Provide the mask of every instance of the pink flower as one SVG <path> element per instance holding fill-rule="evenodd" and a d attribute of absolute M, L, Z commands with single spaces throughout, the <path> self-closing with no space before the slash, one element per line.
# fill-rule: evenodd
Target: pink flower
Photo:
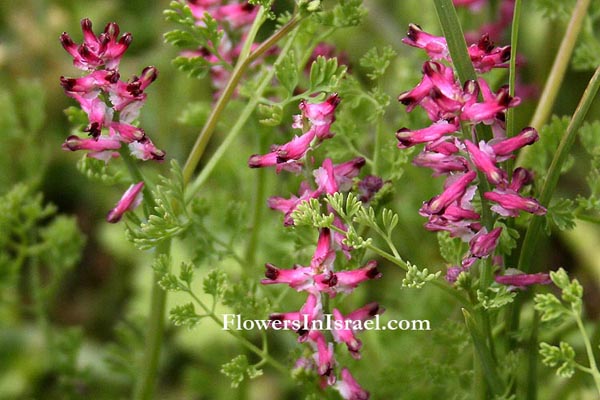
<path fill-rule="evenodd" d="M 83 33 L 83 43 L 80 45 L 75 44 L 69 35 L 65 32 L 61 33 L 60 40 L 64 48 L 73 58 L 73 63 L 77 68 L 85 70 L 92 70 L 105 65 L 107 69 L 113 69 L 117 67 L 122 56 L 130 45 L 132 39 L 131 34 L 127 33 L 117 40 L 119 33 L 119 26 L 115 23 L 111 23 L 107 24 L 102 34 L 96 36 L 92 30 L 92 24 L 90 20 L 86 18 L 81 20 L 81 25 Z"/>
<path fill-rule="evenodd" d="M 491 155 L 487 152 L 481 150 L 480 147 L 486 147 L 485 141 L 480 143 L 479 147 L 470 141 L 465 139 L 465 145 L 472 161 L 478 170 L 482 171 L 486 176 L 489 182 L 495 185 L 499 185 L 506 182 L 507 178 L 505 172 L 496 166 L 495 162 L 495 158 L 493 154 Z"/>
<path fill-rule="evenodd" d="M 484 34 L 476 44 L 469 46 L 468 51 L 472 62 L 476 70 L 481 73 L 487 72 L 494 68 L 507 68 L 508 66 L 507 62 L 510 58 L 511 52 L 511 46 L 495 47 L 488 34 Z"/>
<path fill-rule="evenodd" d="M 520 210 L 537 215 L 543 215 L 546 213 L 546 209 L 542 206 L 533 198 L 523 197 L 511 190 L 496 189 L 495 191 L 483 193 L 485 198 L 498 204 L 491 207 L 491 210 L 503 216 L 510 216 L 514 217 L 518 216 L 518 211 Z"/>
<path fill-rule="evenodd" d="M 525 146 L 530 145 L 534 143 L 539 139 L 539 134 L 534 128 L 528 127 L 522 130 L 519 134 L 513 137 L 497 141 L 491 144 L 491 148 L 496 156 L 505 156 L 512 155 L 513 152 Z"/>
<path fill-rule="evenodd" d="M 488 256 L 493 253 L 497 245 L 500 235 L 503 229 L 499 227 L 494 229 L 488 233 L 486 228 L 481 229 L 469 242 L 470 250 L 471 255 L 478 258 L 483 258 Z"/>
<path fill-rule="evenodd" d="M 445 135 L 456 132 L 459 128 L 456 120 L 452 121 L 441 120 L 426 128 L 412 131 L 406 128 L 399 129 L 396 133 L 396 137 L 399 142 L 397 147 L 403 149 L 408 148 L 421 143 L 425 143 L 435 141 L 441 138 Z"/>
<path fill-rule="evenodd" d="M 484 80 L 481 77 L 478 82 L 484 101 L 485 102 L 465 105 L 460 116 L 462 120 L 477 123 L 483 122 L 487 124 L 493 123 L 499 116 L 504 114 L 508 108 L 512 108 L 521 103 L 519 97 L 510 97 L 508 90 L 508 86 L 501 87 L 495 95 Z"/>
<path fill-rule="evenodd" d="M 327 271 L 331 271 L 333 262 L 335 259 L 335 251 L 332 245 L 332 239 L 331 230 L 324 228 L 319 231 L 319 235 L 316 249 L 311 260 L 310 267 L 314 273 L 321 273 Z"/>
<path fill-rule="evenodd" d="M 335 341 L 339 343 L 345 343 L 349 351 L 353 358 L 359 359 L 360 355 L 359 351 L 362 346 L 362 342 L 355 337 L 355 331 L 353 327 L 354 321 L 361 323 L 373 318 L 376 314 L 381 314 L 385 311 L 375 302 L 372 302 L 356 310 L 344 317 L 338 309 L 333 308 L 333 314 L 335 322 L 334 327 L 332 331 L 332 335 Z"/>
<path fill-rule="evenodd" d="M 444 37 L 434 36 L 422 30 L 421 27 L 415 24 L 409 24 L 407 35 L 407 38 L 403 38 L 402 42 L 410 46 L 419 48 L 425 50 L 432 60 L 449 59 L 449 52 L 446 40 Z"/>
<path fill-rule="evenodd" d="M 368 392 L 363 389 L 357 382 L 351 374 L 347 368 L 342 368 L 341 373 L 341 379 L 336 382 L 335 387 L 338 391 L 344 400 L 368 400 L 370 396 Z"/>
<path fill-rule="evenodd" d="M 477 174 L 473 171 L 462 174 L 453 176 L 451 180 L 452 181 L 446 188 L 443 193 L 433 198 L 428 202 L 424 203 L 420 210 L 420 214 L 426 216 L 433 214 L 439 214 L 447 208 L 452 203 L 460 199 L 464 195 L 468 185 L 475 179 Z"/>
<path fill-rule="evenodd" d="M 526 274 L 519 271 L 511 269 L 507 269 L 506 274 L 501 276 L 497 276 L 494 278 L 496 282 L 501 284 L 506 285 L 512 286 L 518 288 L 524 288 L 527 286 L 538 284 L 548 284 L 552 283 L 548 273 L 544 273 Z"/>
<path fill-rule="evenodd" d="M 313 277 L 314 273 L 312 267 L 305 267 L 297 265 L 292 269 L 280 269 L 272 264 L 268 263 L 264 266 L 266 267 L 265 276 L 267 279 L 260 280 L 262 284 L 281 284 L 279 283 L 287 284 L 292 288 L 298 291 L 307 290 L 313 286 Z"/>
<path fill-rule="evenodd" d="M 328 343 L 325 339 L 324 335 L 319 331 L 314 330 L 309 332 L 308 337 L 311 342 L 316 348 L 317 353 L 313 356 L 317 365 L 317 371 L 319 375 L 328 377 L 329 384 L 333 384 L 335 381 L 335 375 L 332 374 L 335 362 L 334 358 L 333 343 Z"/>
<path fill-rule="evenodd" d="M 371 260 L 362 267 L 358 269 L 335 272 L 326 272 L 315 277 L 316 282 L 320 286 L 322 291 L 328 292 L 332 297 L 341 292 L 346 293 L 350 293 L 361 283 L 367 280 L 374 279 L 379 279 L 382 275 L 377 268 L 377 261 Z"/>
<path fill-rule="evenodd" d="M 136 184 L 132 184 L 123 195 L 115 207 L 108 214 L 106 218 L 109 223 L 114 223 L 119 222 L 125 212 L 134 210 L 141 202 L 143 198 L 142 190 L 144 186 L 144 182 L 143 181 Z"/>
<path fill-rule="evenodd" d="M 72 151 L 81 150 L 88 150 L 94 153 L 97 153 L 107 151 L 118 150 L 121 146 L 121 142 L 117 139 L 104 136 L 99 137 L 96 139 L 92 138 L 88 139 L 83 139 L 74 135 L 70 135 L 62 145 L 63 150 L 68 150 Z"/>
<path fill-rule="evenodd" d="M 150 160 L 163 161 L 165 156 L 165 152 L 159 149 L 158 150 L 148 137 L 144 136 L 143 138 L 137 141 L 132 142 L 128 145 L 132 155 L 137 158 L 143 160 Z"/>

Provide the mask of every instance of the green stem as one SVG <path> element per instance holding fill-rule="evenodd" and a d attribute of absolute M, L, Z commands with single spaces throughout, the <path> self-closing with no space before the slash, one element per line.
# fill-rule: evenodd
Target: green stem
<path fill-rule="evenodd" d="M 241 113 L 235 124 L 230 130 L 227 136 L 209 160 L 196 178 L 188 187 L 186 191 L 186 202 L 194 197 L 213 171 L 218 163 L 223 157 L 231 145 L 237 138 L 245 126 L 247 120 L 252 114 L 260 101 L 260 96 L 270 83 L 276 71 L 272 68 L 265 73 L 265 74 L 257 88 L 256 92 L 256 96 L 252 97 Z M 297 34 L 297 29 L 290 37 L 281 51 L 275 64 L 283 59 L 290 49 Z"/>
<path fill-rule="evenodd" d="M 551 199 L 558 182 L 562 168 L 567 158 L 571 148 L 575 140 L 577 133 L 583 122 L 600 87 L 600 68 L 598 66 L 584 93 L 554 156 L 550 166 L 539 197 L 539 201 L 542 206 L 547 207 Z M 526 272 L 532 271 L 531 264 L 535 253 L 535 249 L 544 219 L 542 216 L 533 216 L 527 231 L 523 242 L 518 265 L 520 270 Z"/>
<path fill-rule="evenodd" d="M 230 329 L 224 330 L 236 338 L 242 345 L 265 361 L 267 362 L 283 374 L 289 374 L 289 368 L 288 368 L 273 358 L 268 353 L 268 349 L 265 345 L 262 349 L 256 346 L 237 331 Z M 207 316 L 211 318 L 216 324 L 223 328 L 224 324 L 222 320 L 204 304 L 200 298 L 196 296 L 190 288 L 188 287 L 187 292 L 201 308 L 205 311 Z M 263 343 L 264 345 L 264 338 Z"/>
<path fill-rule="evenodd" d="M 515 94 L 515 87 L 517 71 L 516 70 L 516 64 L 518 44 L 519 28 L 522 5 L 522 0 L 515 0 L 512 23 L 511 30 L 511 50 L 509 72 L 509 95 L 514 98 Z M 509 108 L 506 113 L 506 125 L 507 137 L 511 137 L 515 135 L 514 118 L 514 108 Z M 511 169 L 513 168 L 509 168 L 509 174 Z"/>
<path fill-rule="evenodd" d="M 591 0 L 578 0 L 573 11 L 572 15 L 556 56 L 546 83 L 530 125 L 539 130 L 545 123 L 550 115 L 570 61 L 576 40 L 583 25 L 583 19 L 585 18 Z"/>
<path fill-rule="evenodd" d="M 251 63 L 274 45 L 283 37 L 295 28 L 301 20 L 299 16 L 295 16 L 284 25 L 253 52 L 245 58 L 240 57 L 222 94 L 215 105 L 206 123 L 200 133 L 189 155 L 183 168 L 183 178 L 186 185 L 190 182 L 192 176 L 215 130 L 217 123 L 221 116 L 243 75 Z M 265 10 L 261 7 L 259 14 L 255 20 L 254 24 L 260 23 L 256 21 L 262 20 L 261 14 Z M 250 42 L 254 42 L 254 37 L 248 35 L 246 40 Z M 256 31 L 253 26 L 249 32 Z"/>
<path fill-rule="evenodd" d="M 533 317 L 531 332 L 526 350 L 528 368 L 527 366 L 526 379 L 526 400 L 537 400 L 538 384 L 537 369 L 538 365 L 538 340 L 539 314 L 535 310 Z"/>
<path fill-rule="evenodd" d="M 140 378 L 137 382 L 134 395 L 134 400 L 148 400 L 153 398 L 155 389 L 158 372 L 158 366 L 163 338 L 164 331 L 166 300 L 167 292 L 158 285 L 159 275 L 155 272 L 153 275 L 153 283 L 151 295 L 151 306 L 145 341 L 145 351 Z M 169 255 L 171 240 L 165 240 L 157 246 L 156 251 L 157 256 L 162 254 Z"/>
<path fill-rule="evenodd" d="M 588 373 L 591 374 L 594 380 L 596 388 L 600 395 L 600 373 L 597 366 L 593 351 L 592 345 L 579 313 L 577 310 L 573 309 L 573 314 L 582 337 L 584 341 L 585 346 L 589 364 L 589 369 Z"/>

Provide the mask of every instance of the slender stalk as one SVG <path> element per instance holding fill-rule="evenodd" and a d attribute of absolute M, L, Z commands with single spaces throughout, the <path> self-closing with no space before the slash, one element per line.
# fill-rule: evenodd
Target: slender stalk
<path fill-rule="evenodd" d="M 567 158 L 571 148 L 575 140 L 577 133 L 583 122 L 600 87 L 600 67 L 597 68 L 584 93 L 554 156 L 550 166 L 539 197 L 540 204 L 547 207 L 551 199 L 558 182 L 562 168 Z M 522 246 L 518 265 L 521 271 L 528 272 L 532 270 L 531 263 L 535 254 L 535 249 L 544 219 L 540 216 L 534 216 L 531 221 L 526 233 Z"/>
<path fill-rule="evenodd" d="M 242 111 L 235 124 L 229 131 L 227 136 L 218 148 L 193 182 L 189 184 L 186 190 L 186 202 L 194 197 L 211 174 L 220 160 L 222 159 L 226 152 L 242 131 L 248 119 L 252 114 L 260 101 L 260 95 L 270 83 L 276 71 L 271 67 L 265 74 L 257 88 L 256 96 L 252 97 Z M 296 36 L 297 29 L 290 36 L 280 53 L 275 63 L 280 62 L 285 56 L 290 49 Z"/>
<path fill-rule="evenodd" d="M 538 130 L 544 125 L 551 113 L 552 109 L 566 72 L 578 36 L 583 24 L 583 20 L 587 13 L 591 0 L 578 0 L 573 11 L 572 15 L 556 56 L 546 83 L 530 125 Z"/>
<path fill-rule="evenodd" d="M 593 351 L 592 345 L 579 313 L 577 310 L 573 309 L 573 314 L 582 337 L 584 341 L 585 346 L 589 364 L 589 368 L 587 372 L 592 375 L 597 390 L 600 396 L 600 373 L 597 366 Z"/>
<path fill-rule="evenodd" d="M 533 317 L 531 332 L 526 350 L 528 369 L 527 367 L 526 377 L 527 381 L 525 386 L 526 392 L 526 400 L 537 400 L 538 388 L 538 379 L 537 375 L 538 365 L 538 339 L 539 315 L 537 311 L 535 311 Z"/>
<path fill-rule="evenodd" d="M 151 295 L 151 308 L 149 317 L 145 342 L 145 351 L 140 378 L 136 384 L 134 395 L 134 400 L 148 400 L 153 398 L 156 384 L 156 380 L 158 373 L 158 366 L 163 338 L 164 331 L 166 300 L 167 292 L 158 285 L 159 276 L 155 272 L 153 275 L 153 283 Z M 169 255 L 171 240 L 166 240 L 157 246 L 156 251 L 157 255 L 162 254 Z"/>
<path fill-rule="evenodd" d="M 193 147 L 183 168 L 183 178 L 186 185 L 190 182 L 192 176 L 215 130 L 217 123 L 221 116 L 243 75 L 251 63 L 269 49 L 283 37 L 295 28 L 301 20 L 300 16 L 295 16 L 284 25 L 254 51 L 245 58 L 240 57 L 222 94 L 215 105 L 206 123 L 200 133 Z M 262 6 L 254 23 L 262 19 L 260 12 L 264 13 Z M 247 41 L 254 41 L 254 37 L 248 36 Z M 250 32 L 256 31 L 251 28 Z"/>
<path fill-rule="evenodd" d="M 235 330 L 229 329 L 221 329 L 224 331 L 235 337 L 245 347 L 252 352 L 261 357 L 261 361 L 267 362 L 282 373 L 287 375 L 290 372 L 288 368 L 273 358 L 268 353 L 268 348 L 265 343 L 265 339 L 263 337 L 263 349 L 259 348 L 243 336 L 242 334 Z M 210 317 L 214 322 L 222 328 L 224 328 L 224 324 L 222 320 L 218 318 L 218 316 L 205 305 L 200 298 L 196 296 L 189 287 L 186 291 L 202 309 L 206 312 L 206 316 Z"/>
<path fill-rule="evenodd" d="M 511 51 L 509 67 L 509 95 L 514 98 L 515 94 L 515 85 L 517 72 L 516 67 L 517 52 L 518 46 L 519 28 L 522 5 L 522 0 L 515 0 L 512 23 L 511 30 Z M 506 113 L 506 125 L 507 137 L 511 137 L 515 135 L 514 118 L 514 109 L 509 108 Z M 510 171 L 513 168 L 509 168 Z"/>

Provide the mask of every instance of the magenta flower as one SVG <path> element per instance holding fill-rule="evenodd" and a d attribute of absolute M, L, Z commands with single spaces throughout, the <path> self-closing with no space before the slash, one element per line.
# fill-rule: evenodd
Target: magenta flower
<path fill-rule="evenodd" d="M 469 242 L 470 252 L 473 257 L 479 258 L 483 258 L 488 256 L 493 253 L 497 245 L 500 236 L 503 228 L 497 227 L 488 233 L 486 228 L 482 228 Z"/>
<path fill-rule="evenodd" d="M 469 172 L 451 177 L 453 182 L 448 185 L 442 194 L 436 196 L 429 201 L 423 204 L 420 210 L 421 215 L 427 216 L 433 214 L 439 214 L 452 203 L 460 199 L 465 194 L 467 187 L 476 177 L 476 173 L 473 171 L 469 171 Z"/>
<path fill-rule="evenodd" d="M 505 183 L 507 179 L 506 173 L 496 166 L 495 157 L 486 152 L 481 150 L 480 147 L 488 146 L 484 143 L 480 143 L 479 147 L 470 141 L 465 139 L 464 143 L 472 161 L 478 170 L 482 171 L 486 176 L 488 181 L 494 185 L 499 185 Z"/>
<path fill-rule="evenodd" d="M 541 273 L 529 274 L 521 273 L 520 271 L 508 269 L 506 274 L 501 276 L 497 276 L 494 278 L 496 282 L 501 284 L 506 285 L 512 286 L 518 288 L 525 288 L 525 287 L 537 284 L 548 284 L 552 283 L 552 282 L 548 273 Z"/>
<path fill-rule="evenodd" d="M 495 95 L 485 81 L 480 78 L 478 82 L 484 101 L 480 103 L 467 104 L 462 111 L 461 116 L 461 120 L 477 123 L 483 122 L 487 124 L 492 124 L 498 117 L 503 115 L 508 108 L 516 107 L 520 102 L 520 98 L 509 96 L 508 86 L 501 87 Z"/>
<path fill-rule="evenodd" d="M 110 23 L 106 25 L 104 32 L 97 36 L 94 33 L 92 29 L 92 22 L 86 18 L 81 21 L 81 26 L 83 33 L 83 43 L 80 45 L 75 44 L 69 35 L 65 31 L 61 35 L 60 40 L 64 48 L 73 58 L 73 64 L 78 68 L 84 70 L 93 70 L 104 65 L 107 69 L 113 69 L 117 67 L 122 56 L 130 45 L 132 39 L 131 34 L 127 33 L 117 40 L 119 33 L 119 26 L 115 23 Z"/>
<path fill-rule="evenodd" d="M 546 209 L 540 205 L 538 201 L 533 198 L 523 197 L 516 193 L 510 190 L 497 189 L 493 191 L 484 193 L 485 198 L 498 204 L 490 208 L 499 215 L 517 217 L 520 210 L 537 215 L 543 215 L 546 213 Z"/>
<path fill-rule="evenodd" d="M 332 291 L 330 295 L 334 295 L 341 292 L 345 293 L 349 293 L 355 289 L 359 284 L 367 280 L 378 279 L 383 275 L 377 270 L 377 261 L 371 260 L 362 267 L 358 269 L 341 271 L 334 273 L 326 273 L 316 277 L 317 282 L 326 286 L 330 287 Z"/>
<path fill-rule="evenodd" d="M 125 212 L 134 210 L 141 202 L 143 198 L 142 190 L 144 186 L 144 182 L 143 181 L 136 184 L 132 184 L 123 195 L 115 207 L 108 214 L 106 218 L 109 223 L 114 223 L 119 222 Z"/>
<path fill-rule="evenodd" d="M 329 385 L 335 383 L 335 375 L 332 374 L 335 363 L 333 347 L 333 343 L 328 343 L 321 332 L 313 330 L 308 333 L 308 339 L 314 346 L 316 350 L 314 357 L 315 361 L 317 364 L 317 371 L 319 375 L 327 377 Z"/>
<path fill-rule="evenodd" d="M 339 343 L 345 343 L 352 357 L 356 359 L 360 359 L 360 349 L 362 346 L 362 342 L 355 337 L 355 331 L 353 328 L 353 321 L 356 321 L 362 324 L 366 321 L 373 318 L 378 314 L 381 314 L 385 311 L 376 302 L 372 302 L 352 312 L 345 317 L 341 313 L 338 309 L 333 308 L 334 324 L 334 328 L 332 331 L 332 335 L 335 341 Z"/>
<path fill-rule="evenodd" d="M 539 134 L 534 128 L 528 127 L 522 130 L 519 134 L 513 137 L 497 141 L 491 145 L 492 150 L 496 156 L 506 156 L 511 155 L 514 151 L 518 150 L 523 147 L 535 143 L 539 138 Z"/>
<path fill-rule="evenodd" d="M 279 283 L 287 284 L 292 288 L 298 291 L 308 290 L 309 288 L 313 287 L 314 283 L 313 277 L 314 273 L 312 267 L 304 267 L 297 265 L 292 269 L 280 269 L 272 264 L 268 263 L 264 266 L 266 267 L 265 276 L 267 279 L 260 280 L 262 284 L 281 284 Z"/>
<path fill-rule="evenodd" d="M 444 37 L 434 36 L 422 30 L 421 27 L 415 24 L 409 24 L 407 35 L 407 37 L 402 39 L 402 42 L 410 46 L 419 48 L 425 50 L 432 60 L 449 59 L 449 52 L 446 40 Z"/>
<path fill-rule="evenodd" d="M 406 128 L 399 129 L 396 133 L 396 137 L 399 142 L 397 147 L 402 149 L 411 147 L 417 144 L 435 141 L 441 138 L 445 135 L 456 132 L 459 128 L 457 121 L 451 121 L 442 120 L 426 128 L 412 131 Z"/>
<path fill-rule="evenodd" d="M 363 389 L 357 382 L 351 374 L 347 368 L 342 368 L 341 373 L 341 379 L 336 382 L 335 387 L 338 391 L 344 400 L 368 400 L 370 396 L 368 392 Z"/>

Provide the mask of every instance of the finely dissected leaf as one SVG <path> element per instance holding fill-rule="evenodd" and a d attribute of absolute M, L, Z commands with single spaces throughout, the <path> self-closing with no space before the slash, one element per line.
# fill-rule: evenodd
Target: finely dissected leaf
<path fill-rule="evenodd" d="M 397 225 L 399 221 L 399 216 L 393 211 L 383 207 L 382 214 L 382 222 L 384 230 L 389 237 Z"/>
<path fill-rule="evenodd" d="M 583 289 L 580 283 L 576 279 L 570 280 L 566 271 L 562 268 L 558 269 L 560 270 L 550 272 L 550 277 L 555 285 L 559 287 L 562 291 L 562 300 L 570 304 L 577 309 L 581 308 L 581 304 L 583 293 Z"/>
<path fill-rule="evenodd" d="M 117 169 L 111 168 L 111 164 L 105 162 L 94 158 L 88 157 L 84 154 L 77 163 L 77 169 L 91 181 L 101 182 L 107 185 L 114 185 L 120 183 L 124 184 L 130 181 L 125 178 L 121 170 Z"/>
<path fill-rule="evenodd" d="M 308 92 L 312 93 L 321 91 L 326 92 L 331 92 L 336 91 L 340 81 L 345 75 L 347 68 L 346 66 L 338 66 L 338 62 L 336 58 L 327 59 L 324 57 L 320 56 L 311 64 L 310 77 L 310 83 Z"/>
<path fill-rule="evenodd" d="M 221 298 L 225 292 L 227 288 L 227 274 L 223 270 L 219 269 L 212 269 L 208 274 L 203 281 L 203 288 L 204 292 L 217 298 Z"/>
<path fill-rule="evenodd" d="M 119 322 L 114 328 L 115 342 L 111 343 L 107 346 L 107 353 L 104 360 L 112 372 L 126 376 L 130 382 L 133 382 L 139 373 L 138 364 L 139 366 L 138 358 L 144 350 L 145 343 L 144 339 L 145 325 L 142 319 L 137 320 L 127 320 Z"/>
<path fill-rule="evenodd" d="M 190 77 L 200 79 L 204 78 L 208 73 L 212 65 L 203 57 L 191 57 L 179 56 L 175 58 L 174 57 L 173 62 L 174 66 L 180 70 L 187 73 Z"/>
<path fill-rule="evenodd" d="M 287 91 L 287 96 L 292 95 L 298 83 L 298 67 L 294 51 L 290 51 L 279 63 L 275 64 L 275 71 L 277 78 L 281 84 Z"/>
<path fill-rule="evenodd" d="M 81 254 L 85 243 L 85 238 L 79 229 L 76 218 L 59 215 L 51 221 L 51 223 L 40 230 L 41 245 L 44 250 L 41 252 L 40 257 L 52 268 L 55 273 L 60 273 L 75 266 L 81 258 Z"/>
<path fill-rule="evenodd" d="M 553 116 L 550 122 L 541 129 L 540 135 L 540 139 L 536 145 L 536 150 L 527 152 L 524 161 L 524 166 L 533 170 L 535 174 L 536 178 L 535 182 L 537 187 L 541 187 L 550 164 L 562 137 L 565 133 L 570 122 L 570 118 L 566 116 L 561 117 Z M 564 173 L 573 162 L 567 162 L 562 172 Z"/>
<path fill-rule="evenodd" d="M 585 122 L 578 132 L 579 133 L 581 142 L 584 149 L 587 153 L 593 156 L 600 156 L 600 121 L 595 121 L 591 122 Z"/>
<path fill-rule="evenodd" d="M 574 374 L 576 363 L 574 359 L 575 355 L 574 349 L 567 343 L 561 341 L 559 346 L 553 346 L 543 342 L 540 345 L 540 355 L 542 355 L 542 362 L 546 365 L 553 368 L 558 366 L 556 373 L 557 375 L 568 378 Z"/>
<path fill-rule="evenodd" d="M 186 262 L 182 262 L 180 266 L 179 280 L 184 283 L 189 287 L 191 284 L 193 280 L 194 276 L 194 266 L 192 263 Z"/>
<path fill-rule="evenodd" d="M 261 118 L 259 122 L 265 125 L 270 126 L 276 126 L 280 125 L 283 117 L 283 108 L 278 105 L 274 105 L 258 104 L 258 112 Z"/>
<path fill-rule="evenodd" d="M 257 287 L 256 282 L 248 280 L 243 280 L 238 283 L 228 286 L 223 296 L 223 304 L 232 308 L 235 314 L 239 314 L 245 319 L 263 319 L 268 314 L 270 304 L 267 298 L 261 297 L 257 292 Z"/>
<path fill-rule="evenodd" d="M 575 217 L 574 213 L 575 213 L 576 206 L 574 201 L 569 199 L 561 199 L 554 202 L 547 208 L 545 229 L 547 234 L 550 235 L 552 227 L 562 231 L 575 228 L 575 223 L 574 221 Z"/>
<path fill-rule="evenodd" d="M 332 10 L 318 14 L 318 19 L 323 25 L 341 28 L 359 25 L 367 12 L 366 8 L 363 7 L 362 0 L 340 0 Z"/>
<path fill-rule="evenodd" d="M 408 270 L 405 277 L 402 281 L 402 286 L 409 288 L 415 288 L 419 289 L 423 287 L 426 283 L 438 278 L 442 272 L 439 271 L 435 273 L 429 273 L 428 269 L 426 268 L 419 270 L 417 266 L 408 263 Z"/>
<path fill-rule="evenodd" d="M 295 225 L 300 226 L 306 225 L 307 226 L 312 226 L 318 228 L 329 228 L 333 225 L 334 217 L 333 213 L 323 214 L 321 212 L 321 205 L 317 199 L 310 199 L 310 201 L 304 201 L 300 203 L 292 214 L 292 216 Z"/>
<path fill-rule="evenodd" d="M 170 310 L 169 314 L 169 318 L 172 323 L 177 326 L 185 326 L 189 329 L 193 328 L 199 323 L 203 316 L 196 314 L 194 305 L 192 302 L 182 305 L 176 306 Z"/>
<path fill-rule="evenodd" d="M 190 218 L 187 212 L 186 208 L 183 178 L 180 166 L 174 159 L 171 163 L 171 178 L 160 177 L 160 184 L 156 186 L 153 192 L 156 205 L 148 220 L 135 227 L 135 219 L 128 217 L 127 232 L 128 238 L 133 242 L 135 246 L 142 250 L 146 250 L 152 248 L 165 239 L 185 233 L 190 225 Z"/>
<path fill-rule="evenodd" d="M 254 366 L 249 364 L 247 357 L 244 355 L 239 355 L 227 363 L 222 366 L 221 372 L 231 379 L 231 386 L 234 388 L 238 387 L 240 383 L 244 380 L 247 375 L 249 379 L 252 379 L 262 375 L 262 371 Z"/>
<path fill-rule="evenodd" d="M 459 265 L 461 260 L 465 253 L 467 249 L 467 245 L 459 238 L 451 238 L 448 232 L 438 232 L 437 237 L 441 256 L 443 257 L 445 261 L 453 265 Z"/>
<path fill-rule="evenodd" d="M 579 37 L 579 42 L 573 53 L 573 57 L 571 62 L 574 69 L 577 70 L 594 70 L 600 63 L 600 41 L 598 41 L 592 33 L 582 34 Z"/>
<path fill-rule="evenodd" d="M 562 320 L 568 314 L 568 310 L 564 307 L 558 298 L 552 294 L 536 294 L 534 298 L 535 305 L 535 309 L 541 313 L 541 321 L 547 322 L 554 321 Z"/>
<path fill-rule="evenodd" d="M 389 65 L 391 60 L 396 56 L 396 53 L 391 46 L 386 46 L 381 49 L 381 53 L 375 48 L 370 49 L 360 60 L 360 65 L 368 71 L 367 76 L 372 80 L 378 79 L 383 76 Z"/>
<path fill-rule="evenodd" d="M 478 290 L 477 293 L 477 299 L 486 310 L 494 309 L 498 309 L 504 307 L 504 306 L 513 302 L 516 296 L 516 292 L 510 291 L 508 287 L 504 285 L 493 284 L 487 288 L 485 292 Z"/>

